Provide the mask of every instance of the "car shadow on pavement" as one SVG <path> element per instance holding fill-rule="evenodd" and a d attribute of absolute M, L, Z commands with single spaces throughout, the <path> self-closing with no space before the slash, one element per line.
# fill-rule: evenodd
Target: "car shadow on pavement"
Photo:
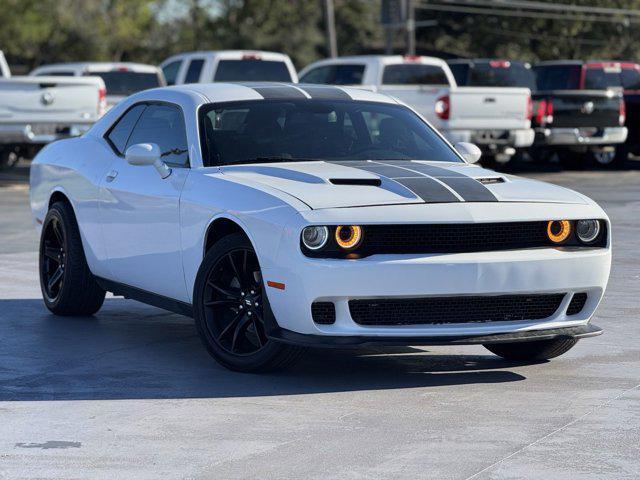
<path fill-rule="evenodd" d="M 210 398 L 243 397 L 431 387 L 454 385 L 498 383 L 525 380 L 523 376 L 508 369 L 516 365 L 490 355 L 444 355 L 413 347 L 384 347 L 353 349 L 312 349 L 298 364 L 283 372 L 264 374 L 243 374 L 226 370 L 209 357 L 196 335 L 192 320 L 128 300 L 110 297 L 96 317 L 58 317 L 48 314 L 40 299 L 0 300 L 0 401 L 186 398 Z"/>

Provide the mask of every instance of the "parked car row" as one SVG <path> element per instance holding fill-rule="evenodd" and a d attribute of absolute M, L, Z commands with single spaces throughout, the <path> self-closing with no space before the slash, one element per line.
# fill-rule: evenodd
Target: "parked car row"
<path fill-rule="evenodd" d="M 0 166 L 13 163 L 18 156 L 31 155 L 44 144 L 59 138 L 81 134 L 107 110 L 132 93 L 158 86 L 218 82 L 278 82 L 353 86 L 393 96 L 423 116 L 452 143 L 472 142 L 481 148 L 485 162 L 503 164 L 517 157 L 541 161 L 557 160 L 574 165 L 587 161 L 602 166 L 612 166 L 625 161 L 629 153 L 640 153 L 640 128 L 636 113 L 640 106 L 640 65 L 634 63 L 565 61 L 543 62 L 532 66 L 525 62 L 490 59 L 445 60 L 426 56 L 374 55 L 342 57 L 318 61 L 301 70 L 299 77 L 290 58 L 282 53 L 258 51 L 230 50 L 189 52 L 172 56 L 157 66 L 132 63 L 87 62 L 44 65 L 32 71 L 28 77 L 10 77 L 10 71 L 0 51 Z M 84 77 L 65 81 L 59 77 Z"/>

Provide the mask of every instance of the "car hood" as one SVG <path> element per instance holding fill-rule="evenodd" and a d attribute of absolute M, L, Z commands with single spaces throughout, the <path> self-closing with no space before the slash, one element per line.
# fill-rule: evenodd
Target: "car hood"
<path fill-rule="evenodd" d="M 313 209 L 356 207 L 405 204 L 475 202 L 526 202 L 587 204 L 587 199 L 583 196 L 565 188 L 542 182 L 499 173 L 469 164 L 420 161 L 344 161 L 338 162 L 312 161 L 229 166 L 221 167 L 220 172 L 237 181 L 263 184 L 287 193 L 303 202 Z"/>

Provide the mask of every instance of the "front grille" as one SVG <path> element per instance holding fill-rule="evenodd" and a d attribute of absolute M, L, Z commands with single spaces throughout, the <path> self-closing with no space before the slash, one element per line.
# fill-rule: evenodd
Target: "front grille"
<path fill-rule="evenodd" d="M 566 312 L 567 315 L 574 315 L 580 313 L 584 307 L 587 299 L 587 294 L 583 292 L 574 294 Z"/>
<path fill-rule="evenodd" d="M 464 296 L 387 299 L 350 300 L 349 305 L 351 316 L 355 322 L 361 325 L 406 325 L 493 322 L 543 319 L 552 316 L 558 309 L 565 295 L 564 293 L 554 294 L 510 295 L 492 296 Z"/>
<path fill-rule="evenodd" d="M 335 323 L 336 316 L 335 311 L 335 306 L 333 302 L 314 302 L 311 307 L 313 320 L 316 324 L 329 325 Z"/>
<path fill-rule="evenodd" d="M 419 224 L 397 225 L 368 225 L 365 229 L 365 238 L 363 248 L 369 251 L 377 253 L 436 253 L 489 251 L 527 248 L 549 246 L 551 242 L 546 234 L 547 222 L 536 222 L 480 223 L 472 224 Z"/>

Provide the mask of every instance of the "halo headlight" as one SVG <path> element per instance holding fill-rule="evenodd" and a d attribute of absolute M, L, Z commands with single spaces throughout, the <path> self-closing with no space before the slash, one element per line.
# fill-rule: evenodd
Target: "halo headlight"
<path fill-rule="evenodd" d="M 335 240 L 338 245 L 343 249 L 350 250 L 358 246 L 362 240 L 363 234 L 361 226 L 349 225 L 351 226 L 337 226 L 335 233 Z"/>
<path fill-rule="evenodd" d="M 561 243 L 565 241 L 569 236 L 571 232 L 571 223 L 566 220 L 553 220 L 548 222 L 547 229 L 547 234 L 549 239 L 554 243 Z"/>
<path fill-rule="evenodd" d="M 302 234 L 302 241 L 306 248 L 313 250 L 318 250 L 325 246 L 329 238 L 329 229 L 325 226 L 308 226 L 303 229 Z"/>
<path fill-rule="evenodd" d="M 597 220 L 578 220 L 576 223 L 576 233 L 580 241 L 584 243 L 590 243 L 597 239 L 600 233 L 600 222 Z"/>

